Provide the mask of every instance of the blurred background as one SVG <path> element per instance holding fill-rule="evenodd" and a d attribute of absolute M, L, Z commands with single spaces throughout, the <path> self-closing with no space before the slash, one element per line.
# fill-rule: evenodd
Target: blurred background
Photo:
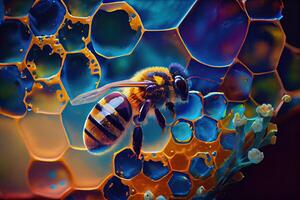
<path fill-rule="evenodd" d="M 281 114 L 274 120 L 278 126 L 277 143 L 273 146 L 268 146 L 263 149 L 265 156 L 264 161 L 258 165 L 249 167 L 242 170 L 245 176 L 243 180 L 237 184 L 233 184 L 229 186 L 220 194 L 219 199 L 233 200 L 242 199 L 295 199 L 299 196 L 298 191 L 300 184 L 300 161 L 299 157 L 300 149 L 300 107 L 299 105 L 291 112 L 284 116 Z M 292 0 L 284 0 L 283 18 L 280 20 L 286 35 L 287 43 L 295 47 L 300 51 L 300 2 Z M 298 72 L 297 76 L 300 77 L 300 66 L 298 65 Z M 285 108 L 282 109 L 283 113 Z"/>

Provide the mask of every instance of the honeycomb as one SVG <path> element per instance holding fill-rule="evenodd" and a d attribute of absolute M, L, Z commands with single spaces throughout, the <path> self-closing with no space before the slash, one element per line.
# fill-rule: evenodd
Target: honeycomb
<path fill-rule="evenodd" d="M 269 122 L 273 114 L 277 114 L 279 107 L 291 96 L 294 101 L 284 105 L 278 114 L 283 115 L 300 104 L 300 86 L 299 76 L 300 50 L 287 43 L 281 23 L 283 4 L 281 0 L 257 0 L 199 1 L 195 0 L 179 1 L 175 0 L 163 1 L 151 0 L 145 1 L 85 0 L 2 0 L 0 4 L 0 150 L 1 157 L 0 174 L 0 198 L 21 199 L 41 198 L 62 199 L 212 199 L 217 189 L 244 178 L 240 170 L 244 167 L 261 162 L 264 156 L 259 148 L 276 142 L 276 125 Z M 102 155 L 94 155 L 88 152 L 83 142 L 82 131 L 86 117 L 95 103 L 73 106 L 69 101 L 78 95 L 102 86 L 107 83 L 130 78 L 135 72 L 150 66 L 166 66 L 174 62 L 186 66 L 189 76 L 190 90 L 188 102 L 175 104 L 175 120 L 166 109 L 161 111 L 166 117 L 167 127 L 164 133 L 151 115 L 144 126 L 144 140 L 141 158 L 135 155 L 131 146 L 132 127 L 128 128 L 122 141 Z"/>

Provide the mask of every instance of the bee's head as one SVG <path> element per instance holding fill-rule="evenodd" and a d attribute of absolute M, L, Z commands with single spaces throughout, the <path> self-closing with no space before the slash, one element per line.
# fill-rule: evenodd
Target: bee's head
<path fill-rule="evenodd" d="M 176 93 L 181 99 L 182 101 L 186 101 L 188 98 L 189 88 L 187 79 L 186 79 L 188 75 L 185 68 L 181 65 L 177 63 L 171 63 L 169 66 L 169 70 L 172 75 L 174 81 L 173 85 Z"/>

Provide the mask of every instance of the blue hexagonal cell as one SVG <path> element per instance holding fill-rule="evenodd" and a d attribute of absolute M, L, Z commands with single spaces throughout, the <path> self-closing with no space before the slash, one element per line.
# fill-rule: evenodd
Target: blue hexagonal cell
<path fill-rule="evenodd" d="M 107 5 L 103 4 L 100 8 L 96 13 L 93 18 L 91 30 L 91 40 L 94 48 L 97 53 L 106 57 L 112 57 L 125 55 L 130 53 L 134 48 L 142 35 L 142 26 L 137 15 L 134 10 L 130 9 L 126 3 L 117 3 L 119 4 Z"/>
<path fill-rule="evenodd" d="M 42 78 L 49 78 L 57 74 L 60 70 L 62 63 L 62 58 L 59 53 L 55 53 L 50 45 L 46 45 L 42 47 L 37 46 L 39 45 L 34 44 L 30 49 L 26 58 L 26 63 L 28 67 L 32 72 L 32 74 L 35 79 Z"/>
<path fill-rule="evenodd" d="M 102 0 L 87 0 L 89 1 L 83 0 L 64 0 L 65 4 L 66 4 L 67 8 L 71 15 L 81 17 L 85 17 L 92 16 L 97 9 L 100 4 L 101 4 Z"/>
<path fill-rule="evenodd" d="M 29 46 L 31 41 L 31 33 L 28 27 L 20 21 L 18 20 L 13 19 L 9 19 L 4 21 L 4 22 L 0 24 L 0 31 L 1 35 L 0 40 L 0 63 L 9 63 L 22 62 Z"/>
<path fill-rule="evenodd" d="M 129 55 L 111 59 L 99 58 L 99 62 L 101 63 L 103 74 L 103 80 L 107 82 L 111 82 L 119 80 L 123 80 L 129 78 L 139 70 L 152 66 L 163 66 L 168 67 L 171 63 L 176 62 L 184 66 L 186 66 L 190 59 L 190 56 L 181 42 L 179 37 L 176 31 L 171 30 L 169 31 L 165 31 L 145 32 L 141 40 L 136 47 L 133 52 Z"/>
<path fill-rule="evenodd" d="M 247 32 L 249 22 L 246 14 L 240 6 L 238 2 L 234 0 L 223 1 L 217 0 L 212 0 L 208 1 L 198 1 L 193 7 L 179 27 L 179 31 L 185 44 L 193 56 L 198 60 L 206 64 L 217 66 L 221 66 L 230 65 L 237 55 L 245 37 Z"/>
<path fill-rule="evenodd" d="M 85 147 L 83 141 L 82 132 L 84 127 L 85 121 L 89 113 L 93 107 L 94 107 L 95 103 L 85 104 L 76 106 L 72 106 L 69 102 L 64 110 L 63 109 L 62 116 L 62 122 L 66 131 L 70 144 L 72 147 L 83 148 Z"/>
<path fill-rule="evenodd" d="M 94 200 L 99 199 L 103 196 L 102 195 L 101 191 L 97 190 L 74 190 L 76 191 L 72 191 L 68 196 L 63 199 L 68 200 Z"/>
<path fill-rule="evenodd" d="M 206 162 L 206 158 L 199 156 L 193 158 L 189 167 L 189 171 L 194 178 L 206 178 L 211 175 L 211 173 L 214 168 L 214 166 L 212 165 L 208 166 Z M 211 159 L 208 153 L 207 156 Z"/>
<path fill-rule="evenodd" d="M 106 199 L 113 200 L 127 200 L 130 194 L 129 191 L 129 187 L 123 184 L 120 179 L 114 176 L 108 180 L 103 189 L 104 195 Z"/>
<path fill-rule="evenodd" d="M 249 95 L 251 88 L 253 79 L 252 74 L 252 73 L 241 64 L 240 63 L 236 63 L 230 67 L 222 84 L 221 89 L 229 100 L 236 101 L 241 101 L 247 99 Z"/>
<path fill-rule="evenodd" d="M 169 186 L 174 197 L 184 197 L 188 195 L 191 189 L 191 181 L 188 175 L 184 173 L 175 171 L 173 171 L 173 174 L 171 178 L 168 183 Z"/>
<path fill-rule="evenodd" d="M 269 72 L 275 69 L 277 65 L 282 51 L 284 46 L 285 40 L 285 36 L 281 27 L 279 23 L 268 21 L 258 21 L 251 22 L 249 29 L 246 39 L 240 52 L 238 57 L 242 63 L 246 65 L 252 72 L 257 73 Z"/>
<path fill-rule="evenodd" d="M 1 112 L 8 115 L 13 116 L 22 116 L 26 111 L 26 107 L 23 101 L 25 95 L 26 89 L 27 91 L 31 90 L 32 84 L 33 84 L 33 80 L 28 70 L 24 70 L 23 72 L 19 72 L 17 67 L 15 66 L 9 66 L 5 67 L 1 67 L 0 70 L 0 102 Z"/>
<path fill-rule="evenodd" d="M 168 166 L 166 166 L 160 161 L 156 161 L 151 160 L 147 161 L 144 161 L 143 166 L 143 172 L 146 176 L 155 181 L 160 179 L 166 175 L 168 174 L 169 170 Z"/>
<path fill-rule="evenodd" d="M 63 46 L 66 51 L 69 52 L 73 52 L 81 50 L 85 47 L 85 40 L 87 39 L 89 30 L 89 25 L 80 23 L 80 21 L 74 22 L 68 19 L 66 19 L 61 27 L 58 32 L 58 37 L 60 42 Z"/>
<path fill-rule="evenodd" d="M 67 54 L 61 73 L 61 80 L 71 100 L 72 99 L 80 94 L 84 93 L 88 91 L 96 89 L 97 86 L 100 79 L 100 67 L 98 63 L 91 53 L 89 52 L 86 54 L 81 53 Z"/>
<path fill-rule="evenodd" d="M 204 113 L 208 116 L 213 118 L 217 120 L 219 120 L 225 117 L 226 114 L 227 102 L 225 98 L 223 93 L 213 92 L 214 93 L 210 93 L 204 97 L 204 106 L 203 104 L 204 109 Z"/>
<path fill-rule="evenodd" d="M 5 14 L 6 16 L 17 17 L 22 17 L 27 15 L 35 0 L 3 0 L 3 2 L 5 9 Z"/>
<path fill-rule="evenodd" d="M 224 67 L 220 68 L 212 67 L 202 64 L 192 59 L 189 63 L 188 67 L 189 77 L 191 84 L 190 89 L 193 90 L 199 91 L 204 95 L 208 94 L 210 92 L 217 91 L 221 84 L 226 73 L 228 69 L 228 67 Z"/>
<path fill-rule="evenodd" d="M 193 136 L 193 128 L 194 130 L 192 123 L 188 121 L 183 119 L 178 119 L 171 128 L 171 131 L 174 141 L 178 143 L 189 143 L 191 140 Z"/>
<path fill-rule="evenodd" d="M 142 168 L 142 160 L 138 158 L 138 157 L 131 149 L 127 148 L 116 154 L 115 158 L 114 159 L 114 164 L 115 174 L 120 177 L 127 179 L 130 179 L 137 175 L 141 172 Z"/>
<path fill-rule="evenodd" d="M 219 128 L 217 126 L 217 121 L 214 120 L 206 116 L 204 116 L 198 120 L 194 123 L 195 129 L 195 135 L 197 139 L 207 142 L 211 142 L 216 140 L 218 136 L 219 132 Z"/>
<path fill-rule="evenodd" d="M 202 116 L 202 107 L 203 109 L 202 102 L 202 98 L 200 94 L 198 92 L 194 91 L 190 91 L 188 97 L 188 101 L 180 103 L 175 104 L 175 109 L 176 117 L 179 118 L 184 118 L 189 120 L 193 120 L 198 118 Z"/>
<path fill-rule="evenodd" d="M 169 29 L 177 27 L 184 17 L 188 12 L 196 1 L 197 0 L 188 0 L 184 1 L 172 0 L 165 1 L 157 0 L 147 0 L 147 2 L 132 0 L 126 0 L 139 14 L 144 25 L 145 29 L 152 30 L 156 30 Z M 106 2 L 106 0 L 103 1 Z"/>
<path fill-rule="evenodd" d="M 221 136 L 220 142 L 223 148 L 227 150 L 233 150 L 235 149 L 237 144 L 236 143 L 238 138 L 236 134 L 237 133 L 228 133 L 224 134 L 224 132 Z"/>
<path fill-rule="evenodd" d="M 245 6 L 248 13 L 251 19 L 270 20 L 279 20 L 283 17 L 282 15 L 282 11 L 284 7 L 283 2 L 282 0 L 248 0 L 246 1 L 245 2 Z"/>
<path fill-rule="evenodd" d="M 30 9 L 29 16 L 29 24 L 31 29 L 36 36 L 51 35 L 55 33 L 59 27 L 63 20 L 66 12 L 65 8 L 62 3 L 58 0 L 40 0 Z"/>

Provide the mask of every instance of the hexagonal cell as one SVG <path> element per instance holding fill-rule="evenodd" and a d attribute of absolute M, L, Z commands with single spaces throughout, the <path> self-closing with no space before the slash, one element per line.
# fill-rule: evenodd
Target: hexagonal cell
<path fill-rule="evenodd" d="M 112 171 L 113 165 L 112 167 L 113 153 L 115 152 L 105 154 L 100 156 L 96 156 L 91 154 L 85 150 L 81 150 L 69 149 L 63 157 L 63 159 L 70 170 L 73 178 L 73 183 L 74 187 L 79 188 L 93 188 L 98 187 L 101 182 L 105 180 L 105 179 Z"/>
<path fill-rule="evenodd" d="M 64 198 L 64 200 L 95 200 L 102 199 L 104 198 L 102 192 L 98 190 L 76 190 L 74 191 L 73 191 Z"/>
<path fill-rule="evenodd" d="M 23 70 L 25 71 L 19 72 L 17 67 L 15 66 L 8 66 L 6 67 L 1 67 L 0 70 L 0 96 L 1 114 L 5 114 L 5 115 L 18 117 L 23 116 L 26 112 L 26 106 L 23 101 L 25 94 L 26 90 L 28 91 L 32 88 L 33 80 L 28 70 Z"/>
<path fill-rule="evenodd" d="M 36 80 L 43 78 L 52 78 L 59 72 L 62 65 L 62 61 L 64 57 L 64 52 L 63 47 L 59 44 L 55 43 L 55 41 L 46 38 L 44 39 L 40 39 L 34 38 L 33 42 L 34 42 L 29 51 L 26 57 L 26 64 L 31 73 Z"/>
<path fill-rule="evenodd" d="M 96 89 L 100 80 L 101 73 L 99 64 L 97 60 L 94 56 L 90 51 L 85 51 L 82 53 L 67 54 L 61 73 L 61 80 L 67 92 L 70 99 L 72 99 L 77 96 L 81 94 L 90 90 Z"/>
<path fill-rule="evenodd" d="M 28 176 L 29 182 L 31 189 L 35 194 L 51 198 L 61 198 L 64 194 L 66 192 L 71 188 L 72 182 L 71 175 L 69 171 L 63 163 L 59 161 L 51 162 L 33 161 L 29 168 Z"/>
<path fill-rule="evenodd" d="M 204 113 L 208 116 L 214 119 L 219 120 L 225 117 L 226 113 L 227 105 L 227 101 L 223 93 L 215 92 L 211 93 L 210 93 L 204 97 L 204 103 L 203 105 L 204 109 Z"/>
<path fill-rule="evenodd" d="M 194 57 L 201 62 L 215 66 L 223 66 L 231 64 L 237 55 L 240 48 L 246 35 L 249 22 L 247 16 L 236 1 L 231 0 L 227 1 L 212 0 L 210 1 L 200 1 L 196 3 L 183 21 L 179 27 L 179 31 L 186 46 Z"/>
<path fill-rule="evenodd" d="M 273 22 L 257 21 L 253 21 L 250 26 L 247 37 L 245 41 L 238 57 L 252 72 L 257 73 L 272 71 L 277 66 L 285 41 L 285 36 L 279 23 Z"/>
<path fill-rule="evenodd" d="M 209 94 L 207 93 L 212 92 L 217 91 L 222 82 L 222 80 L 226 73 L 228 69 L 228 67 L 218 68 L 214 67 L 210 67 L 206 65 L 199 63 L 193 59 L 189 62 L 188 69 L 187 67 L 189 74 L 189 79 L 191 83 L 190 90 L 194 90 L 199 91 L 204 95 Z"/>
<path fill-rule="evenodd" d="M 219 129 L 217 125 L 217 121 L 214 120 L 206 116 L 204 116 L 198 120 L 194 123 L 195 131 L 195 135 L 197 139 L 207 142 L 212 142 L 216 140 L 218 136 L 219 132 Z"/>
<path fill-rule="evenodd" d="M 189 167 L 189 171 L 194 178 L 200 178 L 204 179 L 210 176 L 213 169 L 214 169 L 214 165 L 210 162 L 211 160 L 211 159 L 210 155 L 206 153 L 201 153 L 203 154 L 199 154 L 192 159 Z"/>
<path fill-rule="evenodd" d="M 183 171 L 187 169 L 189 164 L 189 160 L 187 156 L 183 153 L 177 153 L 171 158 L 170 163 L 171 169 L 174 170 Z"/>
<path fill-rule="evenodd" d="M 299 65 L 300 67 L 300 53 L 298 53 L 294 51 L 289 47 L 285 47 L 281 57 L 280 60 L 278 67 L 278 72 L 285 89 L 289 91 L 295 91 L 300 89 L 300 82 L 299 78 L 300 70 Z"/>
<path fill-rule="evenodd" d="M 90 1 L 82 0 L 64 0 L 65 4 L 66 4 L 67 8 L 71 15 L 79 17 L 85 17 L 92 16 L 97 9 L 100 4 L 101 4 L 102 0 L 88 0 Z"/>
<path fill-rule="evenodd" d="M 280 20 L 282 17 L 282 11 L 284 6 L 282 0 L 247 0 L 245 3 L 246 9 L 251 19 L 255 19 L 272 20 Z"/>
<path fill-rule="evenodd" d="M 3 2 L 5 9 L 5 14 L 6 16 L 17 17 L 22 17 L 27 15 L 29 11 L 35 0 L 4 0 Z"/>
<path fill-rule="evenodd" d="M 55 33 L 59 27 L 63 20 L 66 12 L 64 5 L 62 4 L 60 0 L 41 0 L 34 4 L 34 6 L 30 9 L 29 16 L 29 24 L 31 29 L 36 36 L 51 35 Z"/>
<path fill-rule="evenodd" d="M 166 146 L 169 141 L 170 137 L 171 137 L 170 134 L 167 134 L 167 128 L 163 131 L 162 129 L 159 125 L 155 116 L 153 115 L 148 115 L 146 120 L 148 121 L 142 125 L 143 131 L 143 143 L 142 150 L 145 152 L 158 152 L 162 150 Z M 132 131 L 128 133 L 131 135 L 132 133 Z"/>
<path fill-rule="evenodd" d="M 19 132 L 16 120 L 11 119 L 0 115 L 0 158 L 1 156 L 0 185 L 1 190 L 0 194 L 1 198 L 10 198 L 15 199 L 20 198 L 19 194 L 22 194 L 22 198 L 32 198 L 30 189 L 29 189 L 27 181 L 27 167 L 29 163 L 30 159 L 30 155 L 29 155 L 21 135 Z"/>
<path fill-rule="evenodd" d="M 127 148 L 116 154 L 114 158 L 114 166 L 115 174 L 121 178 L 130 179 L 134 177 L 140 173 L 142 169 L 142 159 L 141 161 L 138 157 L 131 149 Z"/>
<path fill-rule="evenodd" d="M 228 72 L 227 73 L 223 83 L 222 82 L 221 90 L 229 100 L 234 101 L 240 101 L 244 100 L 248 98 L 250 92 L 253 79 L 251 72 L 246 69 L 243 65 L 239 63 L 236 63 L 230 67 Z"/>
<path fill-rule="evenodd" d="M 172 125 L 171 129 L 171 133 L 175 142 L 180 143 L 189 143 L 191 140 L 193 136 L 194 128 L 192 122 L 183 119 L 179 119 Z"/>
<path fill-rule="evenodd" d="M 62 116 L 62 122 L 66 131 L 70 144 L 73 148 L 85 148 L 83 141 L 83 132 L 85 121 L 89 113 L 92 109 L 94 107 L 95 103 L 85 104 L 76 106 L 72 106 L 69 102 L 64 110 L 63 109 Z"/>
<path fill-rule="evenodd" d="M 66 93 L 62 87 L 60 82 L 54 82 L 40 81 L 34 83 L 31 91 L 26 95 L 25 102 L 33 112 L 37 113 L 56 114 L 60 114 L 67 104 L 68 98 Z"/>
<path fill-rule="evenodd" d="M 66 51 L 69 52 L 75 52 L 81 50 L 86 46 L 89 30 L 89 24 L 86 24 L 82 23 L 82 20 L 66 19 L 65 19 L 64 23 L 63 23 L 58 32 L 58 37 L 60 42 L 63 46 Z"/>
<path fill-rule="evenodd" d="M 175 171 L 173 171 L 173 174 L 171 178 L 168 183 L 169 186 L 174 197 L 184 197 L 188 195 L 190 191 L 192 186 L 191 181 L 188 175 L 184 173 Z"/>
<path fill-rule="evenodd" d="M 171 63 L 176 62 L 184 66 L 186 66 L 190 59 L 190 56 L 181 42 L 179 37 L 176 31 L 171 30 L 169 31 L 165 31 L 145 32 L 141 40 L 135 49 L 130 55 L 116 58 L 112 59 L 100 59 L 99 61 L 101 64 L 104 76 L 103 79 L 104 81 L 109 82 L 130 78 L 139 70 L 152 66 L 163 66 L 168 67 Z"/>
<path fill-rule="evenodd" d="M 102 4 L 99 9 L 96 13 L 93 18 L 91 30 L 91 40 L 94 48 L 97 53 L 104 56 L 109 57 L 113 57 L 125 55 L 130 53 L 134 48 L 141 37 L 143 32 L 142 24 L 140 19 L 137 13 L 126 3 L 122 2 L 123 3 Z M 122 35 L 122 37 L 119 36 Z"/>
<path fill-rule="evenodd" d="M 28 112 L 28 114 L 18 122 L 21 128 L 24 139 L 30 151 L 33 155 L 41 160 L 53 160 L 58 158 L 65 152 L 69 145 L 66 136 L 64 129 L 61 122 L 61 117 L 58 115 L 54 115 L 36 114 L 31 112 Z M 48 126 L 50 128 L 44 128 Z"/>
<path fill-rule="evenodd" d="M 8 20 L 4 20 L 4 22 L 0 24 L 0 30 L 1 34 L 0 41 L 0 49 L 2 49 L 2 51 L 0 51 L 0 63 L 11 63 L 22 62 L 29 46 L 31 41 L 31 33 L 28 27 L 20 21 L 16 19 L 6 19 Z"/>
<path fill-rule="evenodd" d="M 230 132 L 232 133 L 222 133 L 220 140 L 220 144 L 221 144 L 223 149 L 229 150 L 233 150 L 237 147 L 237 143 L 238 137 L 236 133 L 234 132 Z"/>
<path fill-rule="evenodd" d="M 198 92 L 194 91 L 190 91 L 188 97 L 188 101 L 180 103 L 177 103 L 176 102 L 174 110 L 175 108 L 176 117 L 179 118 L 184 118 L 190 120 L 194 120 L 202 116 L 202 108 L 203 110 L 202 101 L 202 95 Z"/>
<path fill-rule="evenodd" d="M 281 85 L 280 80 L 277 74 L 275 73 L 270 73 L 262 75 L 254 76 L 254 79 L 252 88 L 251 93 L 251 97 L 259 104 L 268 103 L 266 104 L 271 104 L 275 107 L 277 106 L 280 101 L 282 96 L 283 96 L 283 89 Z"/>
<path fill-rule="evenodd" d="M 114 176 L 108 180 L 103 189 L 104 195 L 106 199 L 117 200 L 127 200 L 130 194 L 129 189 L 129 187 L 123 184 L 121 180 L 117 177 Z"/>
<path fill-rule="evenodd" d="M 184 17 L 189 11 L 194 4 L 195 0 L 178 1 L 176 0 L 166 1 L 148 0 L 147 2 L 143 2 L 132 0 L 126 0 L 139 14 L 142 20 L 145 29 L 152 30 L 156 30 L 169 29 L 177 27 Z M 108 0 L 104 0 L 105 3 Z M 155 4 L 155 10 L 153 5 Z"/>
<path fill-rule="evenodd" d="M 143 164 L 143 173 L 152 180 L 156 181 L 162 178 L 168 174 L 169 170 L 168 166 L 166 166 L 163 162 L 159 161 L 156 161 L 151 160 L 147 161 L 144 161 Z"/>

